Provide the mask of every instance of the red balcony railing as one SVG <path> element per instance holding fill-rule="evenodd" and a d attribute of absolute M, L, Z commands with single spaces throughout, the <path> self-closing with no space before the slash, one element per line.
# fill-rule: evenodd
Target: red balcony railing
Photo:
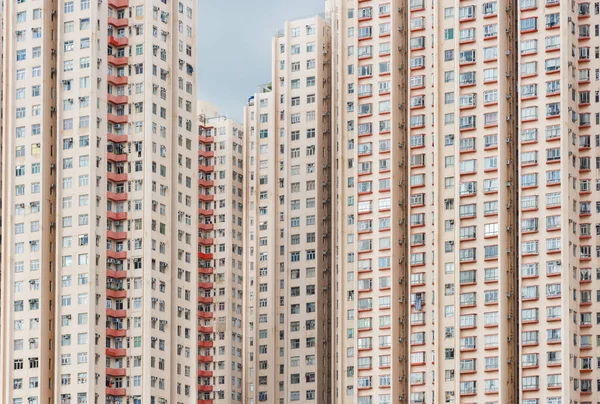
<path fill-rule="evenodd" d="M 108 0 L 108 4 L 109 6 L 117 9 L 127 7 L 129 6 L 129 0 Z"/>
<path fill-rule="evenodd" d="M 108 40 L 111 45 L 115 46 L 120 47 L 128 45 L 128 38 L 126 37 L 119 37 L 109 36 Z"/>
<path fill-rule="evenodd" d="M 107 81 L 111 84 L 116 85 L 118 86 L 127 84 L 128 82 L 128 77 L 126 76 L 120 76 L 108 75 L 107 77 Z"/>
<path fill-rule="evenodd" d="M 108 230 L 107 229 L 106 236 L 107 238 L 113 240 L 122 240 L 127 239 L 127 232 L 119 232 Z"/>
<path fill-rule="evenodd" d="M 205 202 L 209 202 L 214 201 L 214 195 L 199 194 L 198 200 Z"/>
<path fill-rule="evenodd" d="M 199 303 L 208 304 L 212 304 L 214 300 L 213 297 L 202 296 L 198 296 L 198 301 Z"/>
<path fill-rule="evenodd" d="M 111 152 L 107 152 L 107 158 L 109 161 L 116 162 L 126 162 L 128 158 L 128 155 L 126 154 L 116 154 Z"/>
<path fill-rule="evenodd" d="M 126 349 L 122 348 L 106 348 L 106 356 L 113 357 L 122 357 L 126 356 Z"/>
<path fill-rule="evenodd" d="M 124 134 L 118 135 L 110 133 L 108 133 L 107 136 L 107 140 L 108 140 L 114 143 L 124 143 L 128 141 L 128 136 Z"/>
<path fill-rule="evenodd" d="M 126 115 L 120 115 L 110 114 L 111 113 L 107 114 L 107 120 L 112 123 L 115 124 L 123 124 L 127 123 L 128 119 L 128 116 Z"/>
<path fill-rule="evenodd" d="M 124 388 L 113 388 L 107 387 L 106 390 L 106 395 L 115 396 L 125 396 L 126 394 L 126 389 Z"/>
<path fill-rule="evenodd" d="M 125 329 L 121 329 L 117 330 L 108 328 L 106 330 L 106 335 L 109 337 L 125 337 L 127 332 L 127 330 Z"/>
<path fill-rule="evenodd" d="M 127 251 L 120 251 L 118 252 L 110 250 L 107 250 L 107 258 L 111 258 L 120 260 L 128 258 L 127 257 Z"/>
<path fill-rule="evenodd" d="M 119 271 L 113 270 L 107 270 L 106 272 L 106 276 L 109 277 L 116 279 L 123 279 L 127 278 L 127 271 L 122 271 L 124 270 Z"/>
<path fill-rule="evenodd" d="M 125 376 L 126 372 L 126 369 L 124 368 L 106 368 L 106 375 L 109 376 L 117 377 L 121 376 Z"/>
<path fill-rule="evenodd" d="M 111 64 L 115 66 L 123 66 L 128 64 L 128 57 L 118 57 L 111 55 L 109 55 L 107 60 L 109 64 Z"/>
<path fill-rule="evenodd" d="M 116 299 L 125 298 L 127 295 L 127 291 L 125 290 L 120 290 L 106 289 L 106 297 L 109 298 Z"/>
<path fill-rule="evenodd" d="M 118 221 L 122 220 L 126 220 L 128 216 L 127 217 L 127 212 L 117 212 L 107 211 L 107 218 L 111 220 Z"/>
<path fill-rule="evenodd" d="M 108 17 L 108 24 L 118 28 L 125 27 L 129 24 L 128 19 L 129 18 L 122 18 Z"/>
<path fill-rule="evenodd" d="M 124 104 L 128 103 L 128 96 L 124 95 L 116 95 L 108 94 L 107 97 L 107 101 L 112 103 L 115 104 Z"/>
<path fill-rule="evenodd" d="M 212 253 L 208 253 L 198 252 L 198 258 L 199 258 L 203 260 L 211 260 L 213 259 L 213 255 Z"/>
<path fill-rule="evenodd" d="M 128 194 L 124 192 L 122 193 L 107 192 L 107 199 L 111 200 L 112 201 L 126 201 L 128 197 Z"/>
<path fill-rule="evenodd" d="M 203 319 L 209 319 L 213 318 L 213 312 L 198 312 L 198 317 L 202 318 Z"/>
<path fill-rule="evenodd" d="M 127 314 L 126 310 L 118 310 L 107 308 L 106 311 L 106 315 L 115 318 L 123 318 L 127 316 Z"/>

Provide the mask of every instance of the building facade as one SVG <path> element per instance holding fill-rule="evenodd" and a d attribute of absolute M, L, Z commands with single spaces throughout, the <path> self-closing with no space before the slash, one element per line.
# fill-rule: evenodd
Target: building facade
<path fill-rule="evenodd" d="M 333 305 L 335 318 L 334 358 L 335 378 L 332 394 L 336 402 L 390 403 L 407 394 L 407 350 L 406 343 L 408 326 L 408 288 L 407 225 L 401 218 L 407 217 L 407 149 L 406 110 L 398 107 L 405 103 L 406 95 L 401 91 L 405 83 L 406 54 L 397 51 L 404 48 L 406 33 L 397 29 L 405 15 L 398 12 L 399 5 L 387 1 L 329 1 L 327 9 L 332 21 L 334 46 L 333 73 L 335 78 L 333 94 L 333 114 L 335 185 L 334 233 L 335 239 Z"/>
<path fill-rule="evenodd" d="M 330 402 L 331 309 L 330 294 L 331 262 L 331 209 L 330 56 L 330 26 L 321 16 L 286 23 L 273 41 L 272 83 L 263 87 L 245 106 L 245 157 L 247 169 L 245 195 L 245 263 L 244 378 L 244 402 L 249 403 L 267 402 L 276 403 L 304 400 Z"/>
<path fill-rule="evenodd" d="M 600 140 L 596 132 L 600 122 L 598 89 L 599 71 L 597 38 L 600 7 L 597 3 L 545 1 L 534 2 L 524 0 L 519 3 L 518 15 L 519 71 L 519 201 L 520 241 L 520 344 L 521 394 L 524 403 L 539 403 L 593 402 L 598 400 L 597 380 L 592 370 L 598 344 L 598 321 L 593 319 L 599 297 L 592 298 L 595 283 L 599 278 L 598 270 L 599 248 L 595 241 L 600 233 L 597 217 L 600 207 L 597 202 L 599 157 L 597 151 Z"/>
<path fill-rule="evenodd" d="M 196 328 L 197 272 L 194 266 L 197 187 L 192 182 L 197 173 L 195 122 L 195 7 L 192 1 L 169 2 L 113 0 L 99 2 L 87 1 L 58 1 L 4 2 L 4 17 L 3 114 L 3 190 L 4 218 L 2 256 L 2 402 L 17 404 L 46 402 L 185 403 L 196 400 L 197 338 Z"/>
<path fill-rule="evenodd" d="M 592 133 L 600 115 L 594 109 L 598 76 L 590 39 L 599 35 L 595 21 L 600 9 L 591 3 L 568 4 L 551 1 L 429 3 L 416 0 L 408 2 L 372 1 L 327 2 L 333 25 L 334 71 L 334 133 L 338 155 L 337 191 L 336 258 L 345 268 L 337 272 L 333 298 L 336 303 L 335 395 L 340 402 L 390 402 L 397 399 L 418 403 L 465 401 L 542 403 L 593 402 L 593 311 L 594 248 L 591 241 L 594 212 L 592 162 L 597 137 Z M 374 144 L 385 142 L 386 115 L 391 117 L 391 129 L 398 139 L 391 144 L 393 167 L 402 167 L 390 175 L 392 187 L 402 187 L 392 202 L 392 226 L 399 225 L 399 253 L 391 266 L 399 278 L 398 298 L 392 301 L 392 324 L 398 321 L 399 331 L 390 344 L 398 350 L 390 369 L 372 361 L 388 331 L 379 322 L 378 347 L 371 335 L 374 304 L 371 295 L 373 266 L 372 201 L 371 177 L 382 183 L 382 167 L 373 178 Z M 379 226 L 378 263 L 390 253 L 381 251 L 381 230 Z M 386 87 L 391 83 L 391 111 L 387 111 Z M 378 114 L 379 132 L 374 124 L 373 114 Z M 393 54 L 389 71 L 387 49 Z M 397 382 L 399 395 L 381 390 L 393 391 Z M 384 295 L 379 284 L 378 300 Z M 399 378 L 387 375 L 399 371 Z"/>
<path fill-rule="evenodd" d="M 201 368 L 206 356 L 212 357 L 212 362 L 198 372 L 203 377 L 212 376 L 213 396 L 215 402 L 242 402 L 243 336 L 243 245 L 244 223 L 243 215 L 244 181 L 244 134 L 242 125 L 227 117 L 222 115 L 216 107 L 205 102 L 198 102 L 198 111 L 200 122 L 200 141 L 202 145 L 199 178 L 200 189 L 199 198 L 199 231 L 200 277 L 214 273 L 214 279 L 208 277 L 209 283 L 200 278 L 199 287 L 199 313 L 213 312 L 214 316 L 210 331 L 203 328 L 204 337 L 199 343 L 202 348 L 214 347 L 210 355 L 205 355 L 201 349 L 199 357 Z M 212 181 L 212 187 L 205 187 L 203 181 Z M 212 260 L 206 260 L 204 254 L 213 254 Z M 213 309 L 205 310 L 206 305 L 212 305 Z M 215 155 L 210 157 L 204 155 L 211 152 Z M 206 252 L 208 246 L 212 247 L 212 251 Z"/>
<path fill-rule="evenodd" d="M 259 403 L 453 403 L 590 404 L 598 401 L 598 291 L 600 248 L 593 240 L 600 234 L 599 170 L 600 80 L 600 4 L 546 0 L 493 1 L 327 0 L 325 15 L 287 22 L 272 40 L 272 78 L 245 105 L 243 126 L 220 114 L 216 107 L 195 100 L 195 8 L 192 0 L 30 1 L 3 2 L 2 199 L 0 393 L 2 403 Z"/>

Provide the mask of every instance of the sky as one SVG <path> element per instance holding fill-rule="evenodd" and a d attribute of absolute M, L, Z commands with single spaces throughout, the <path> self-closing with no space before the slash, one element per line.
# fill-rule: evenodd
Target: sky
<path fill-rule="evenodd" d="M 243 115 L 243 107 L 251 95 L 255 93 L 259 85 L 271 82 L 271 41 L 278 29 L 283 28 L 284 21 L 307 17 L 324 12 L 325 0 L 198 0 L 197 50 L 198 98 L 215 104 L 223 115 L 227 115 L 241 122 Z"/>

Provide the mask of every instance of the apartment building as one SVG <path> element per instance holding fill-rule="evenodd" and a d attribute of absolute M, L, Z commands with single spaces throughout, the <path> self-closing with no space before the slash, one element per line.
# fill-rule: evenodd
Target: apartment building
<path fill-rule="evenodd" d="M 482 401 L 486 403 L 513 402 L 517 400 L 518 373 L 517 364 L 518 319 L 517 306 L 517 191 L 516 91 L 516 12 L 508 2 L 444 4 L 433 10 L 429 4 L 415 0 L 409 6 L 408 76 L 410 161 L 409 166 L 410 285 L 411 297 L 410 330 L 410 400 L 416 402 Z"/>
<path fill-rule="evenodd" d="M 200 323 L 201 333 L 199 337 L 199 375 L 212 385 L 214 402 L 225 402 L 230 403 L 242 401 L 243 337 L 243 236 L 244 222 L 243 218 L 244 178 L 244 134 L 242 125 L 221 114 L 217 107 L 205 102 L 198 102 L 200 132 L 199 171 L 199 298 L 199 314 L 207 324 Z M 207 254 L 213 255 L 208 259 Z"/>
<path fill-rule="evenodd" d="M 336 244 L 336 373 L 335 394 L 339 402 L 388 403 L 398 400 L 419 403 L 466 401 L 492 403 L 516 400 L 517 365 L 517 279 L 516 130 L 516 42 L 515 10 L 504 10 L 508 4 L 469 4 L 469 0 L 436 4 L 415 0 L 410 2 L 386 1 L 330 1 L 327 9 L 335 22 L 336 80 L 333 88 L 337 155 Z"/>
<path fill-rule="evenodd" d="M 195 311 L 197 272 L 190 269 L 195 251 L 197 187 L 192 182 L 198 171 L 193 124 L 196 118 L 194 57 L 194 2 L 187 0 L 177 2 L 112 0 L 101 2 L 78 0 L 61 2 L 36 0 L 4 2 L 3 110 L 2 135 L 4 168 L 3 175 L 2 287 L 1 402 L 17 404 L 50 402 L 106 403 L 188 403 L 196 400 L 197 340 Z"/>
<path fill-rule="evenodd" d="M 519 189 L 520 249 L 520 345 L 521 391 L 523 403 L 590 403 L 598 400 L 597 380 L 592 373 L 597 367 L 598 332 L 597 307 L 598 298 L 592 298 L 595 283 L 600 277 L 598 270 L 599 248 L 592 237 L 600 234 L 598 223 L 599 160 L 597 150 L 600 140 L 597 131 L 600 120 L 598 105 L 600 72 L 598 39 L 600 18 L 600 5 L 596 3 L 522 0 L 519 4 L 519 122 L 520 172 Z"/>
<path fill-rule="evenodd" d="M 408 136 L 406 128 L 406 110 L 397 106 L 406 104 L 405 78 L 407 62 L 406 55 L 398 50 L 405 47 L 406 33 L 398 30 L 407 14 L 397 12 L 401 2 L 379 1 L 328 1 L 328 12 L 332 19 L 334 48 L 333 73 L 335 77 L 333 96 L 335 183 L 334 227 L 335 239 L 333 305 L 336 318 L 334 330 L 335 355 L 334 359 L 335 377 L 332 393 L 334 402 L 355 403 L 390 403 L 408 395 L 407 386 L 408 375 L 406 342 L 408 330 L 408 237 L 405 219 L 408 215 L 407 176 Z"/>
<path fill-rule="evenodd" d="M 244 322 L 244 401 L 251 404 L 260 402 L 279 403 L 302 401 L 325 403 L 330 402 L 331 309 L 330 294 L 331 262 L 331 189 L 330 72 L 330 26 L 323 17 L 316 17 L 286 22 L 284 29 L 278 32 L 272 43 L 272 83 L 262 87 L 248 102 L 245 108 L 245 158 L 247 168 L 245 189 L 244 292 L 246 318 Z"/>

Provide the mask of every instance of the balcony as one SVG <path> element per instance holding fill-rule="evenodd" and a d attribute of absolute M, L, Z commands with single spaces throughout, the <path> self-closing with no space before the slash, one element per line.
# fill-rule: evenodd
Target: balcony
<path fill-rule="evenodd" d="M 200 238 L 198 241 L 199 244 L 201 245 L 208 246 L 212 246 L 214 243 L 214 239 L 212 238 L 204 239 L 206 238 Z"/>
<path fill-rule="evenodd" d="M 214 210 L 210 209 L 198 209 L 198 214 L 205 216 L 213 216 L 214 214 Z"/>
<path fill-rule="evenodd" d="M 124 66 L 128 64 L 128 57 L 118 57 L 111 55 L 109 55 L 107 60 L 109 64 L 116 66 Z"/>
<path fill-rule="evenodd" d="M 127 232 L 123 231 L 120 232 L 109 230 L 108 229 L 106 235 L 107 239 L 116 240 L 123 240 L 127 238 Z"/>
<path fill-rule="evenodd" d="M 203 157 L 208 158 L 214 157 L 214 151 L 208 150 L 200 150 L 199 148 L 198 153 L 198 155 Z"/>
<path fill-rule="evenodd" d="M 212 319 L 213 317 L 213 312 L 198 312 L 198 317 L 202 318 L 203 319 Z"/>
<path fill-rule="evenodd" d="M 111 200 L 112 201 L 118 201 L 116 202 L 122 201 L 126 201 L 128 197 L 128 194 L 124 192 L 125 193 L 121 193 L 107 192 L 107 199 Z"/>
<path fill-rule="evenodd" d="M 120 76 L 108 75 L 107 77 L 107 81 L 111 84 L 118 86 L 127 84 L 128 82 L 128 77 L 126 76 Z"/>
<path fill-rule="evenodd" d="M 108 16 L 108 24 L 113 25 L 111 26 L 119 28 L 128 26 L 129 23 L 128 18 L 117 18 Z"/>
<path fill-rule="evenodd" d="M 118 310 L 106 308 L 106 316 L 109 317 L 119 318 L 123 318 L 127 316 L 127 314 L 126 310 Z"/>
<path fill-rule="evenodd" d="M 122 357 L 126 356 L 126 349 L 122 348 L 106 348 L 106 356 L 113 357 Z"/>
<path fill-rule="evenodd" d="M 211 223 L 200 223 L 198 226 L 200 230 L 208 231 L 212 231 L 214 229 L 214 225 Z"/>
<path fill-rule="evenodd" d="M 209 327 L 199 326 L 198 329 L 199 332 L 204 333 L 211 333 L 213 332 L 213 328 L 211 327 Z"/>
<path fill-rule="evenodd" d="M 126 389 L 124 388 L 111 388 L 107 387 L 106 390 L 106 395 L 109 396 L 125 396 L 126 394 Z"/>
<path fill-rule="evenodd" d="M 109 133 L 107 135 L 107 140 L 112 142 L 115 143 L 124 143 L 128 141 L 128 136 L 124 134 L 120 135 Z"/>
<path fill-rule="evenodd" d="M 210 275 L 214 273 L 214 268 L 202 268 L 202 267 L 198 270 L 200 274 Z"/>
<path fill-rule="evenodd" d="M 213 390 L 213 386 L 209 385 L 199 385 L 198 387 L 198 391 L 203 392 L 212 392 Z"/>
<path fill-rule="evenodd" d="M 119 330 L 107 328 L 106 331 L 106 336 L 109 337 L 125 337 L 127 332 L 127 330 L 125 329 L 119 329 Z"/>
<path fill-rule="evenodd" d="M 206 253 L 198 252 L 198 258 L 199 258 L 203 260 L 212 260 L 213 258 L 213 254 L 211 253 Z"/>
<path fill-rule="evenodd" d="M 116 377 L 125 376 L 126 372 L 126 369 L 124 368 L 106 368 L 106 375 Z"/>
<path fill-rule="evenodd" d="M 211 377 L 213 376 L 213 372 L 209 370 L 200 370 L 199 368 L 198 373 L 198 377 Z"/>
<path fill-rule="evenodd" d="M 107 211 L 107 218 L 114 221 L 126 220 L 128 216 L 127 213 L 128 212 L 119 212 Z"/>
<path fill-rule="evenodd" d="M 108 40 L 109 44 L 110 44 L 117 47 L 122 47 L 128 45 L 128 38 L 126 37 L 120 37 L 118 38 L 113 36 L 109 36 Z"/>
<path fill-rule="evenodd" d="M 127 173 L 115 174 L 117 173 L 107 172 L 106 175 L 107 180 L 114 182 L 126 182 L 128 178 L 128 177 Z M 123 155 L 118 155 L 121 156 Z"/>
<path fill-rule="evenodd" d="M 116 279 L 123 279 L 127 278 L 127 271 L 121 270 L 122 271 L 112 270 L 107 270 L 106 272 L 106 276 L 109 277 Z"/>
<path fill-rule="evenodd" d="M 115 124 L 124 124 L 128 122 L 128 116 L 126 115 L 120 115 L 110 114 L 111 113 L 107 114 L 107 120 L 112 123 Z"/>
<path fill-rule="evenodd" d="M 199 303 L 208 304 L 212 304 L 214 300 L 213 297 L 201 296 L 198 297 L 198 301 Z"/>
<path fill-rule="evenodd" d="M 212 180 L 198 179 L 198 185 L 204 187 L 210 187 L 214 185 L 214 181 Z"/>
<path fill-rule="evenodd" d="M 200 362 L 211 362 L 213 361 L 213 357 L 211 356 L 203 356 L 201 355 L 197 357 Z"/>
<path fill-rule="evenodd" d="M 112 162 L 126 162 L 128 158 L 128 154 L 116 154 L 111 152 L 107 152 L 107 160 L 108 160 Z"/>
<path fill-rule="evenodd" d="M 214 344 L 214 342 L 212 341 L 199 341 L 198 344 L 199 347 L 202 348 L 212 348 Z"/>
<path fill-rule="evenodd" d="M 108 94 L 107 97 L 107 101 L 114 104 L 124 104 L 128 103 L 128 96 L 124 95 L 116 95 Z"/>
<path fill-rule="evenodd" d="M 124 298 L 127 296 L 127 291 L 125 290 L 120 290 L 106 289 L 106 297 L 109 298 L 117 299 Z"/>
<path fill-rule="evenodd" d="M 213 141 L 215 141 L 213 136 L 208 136 L 200 135 L 199 138 L 199 142 L 205 144 L 210 144 L 215 142 Z"/>
<path fill-rule="evenodd" d="M 214 199 L 214 195 L 199 194 L 198 198 L 200 201 L 209 202 L 213 201 Z"/>
<path fill-rule="evenodd" d="M 108 257 L 106 258 L 111 258 L 119 260 L 126 259 L 127 257 L 127 251 L 118 251 L 107 250 L 106 256 Z M 125 272 L 123 271 L 118 271 L 121 272 Z"/>
<path fill-rule="evenodd" d="M 108 0 L 108 4 L 109 6 L 117 9 L 127 7 L 129 6 L 129 0 Z"/>
<path fill-rule="evenodd" d="M 203 172 L 213 172 L 214 170 L 214 166 L 212 165 L 201 165 L 200 167 L 199 165 L 199 170 Z"/>
<path fill-rule="evenodd" d="M 198 284 L 198 288 L 206 290 L 209 289 L 213 289 L 214 285 L 212 282 L 199 282 Z"/>

